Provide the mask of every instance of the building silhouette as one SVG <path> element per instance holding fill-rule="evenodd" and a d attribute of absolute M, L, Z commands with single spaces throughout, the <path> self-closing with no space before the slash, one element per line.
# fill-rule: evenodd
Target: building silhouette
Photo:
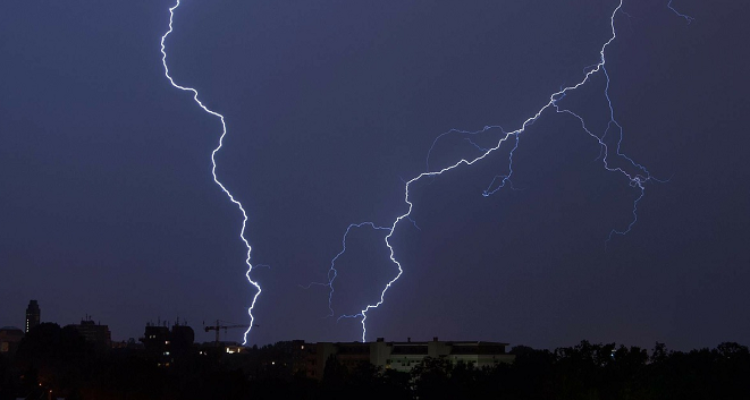
<path fill-rule="evenodd" d="M 162 326 L 150 324 L 146 324 L 144 335 L 140 340 L 144 344 L 145 353 L 157 361 L 157 366 L 162 367 L 168 367 L 181 357 L 189 352 L 193 347 L 195 335 L 193 329 L 187 325 L 177 323 L 171 326 L 171 330 L 166 324 Z"/>
<path fill-rule="evenodd" d="M 408 373 L 427 358 L 446 360 L 452 364 L 463 363 L 479 369 L 513 363 L 516 357 L 506 352 L 507 343 L 478 341 L 439 341 L 436 336 L 432 341 L 424 341 L 386 342 L 382 337 L 373 342 L 324 342 L 310 343 L 300 340 L 279 342 L 272 346 L 267 346 L 261 349 L 246 349 L 255 365 L 248 365 L 247 371 L 256 378 L 272 376 L 285 373 L 290 376 L 300 374 L 316 380 L 322 380 L 327 363 L 334 361 L 350 372 L 355 370 L 363 364 L 369 364 L 384 371 L 391 370 Z M 232 353 L 227 346 L 227 353 Z"/>
<path fill-rule="evenodd" d="M 14 354 L 20 342 L 24 335 L 23 331 L 19 328 L 10 326 L 0 328 L 0 353 L 9 354 Z"/>
<path fill-rule="evenodd" d="M 95 323 L 90 317 L 81 321 L 81 323 L 77 325 L 68 325 L 78 331 L 86 340 L 86 341 L 105 348 L 111 347 L 111 333 L 107 325 L 103 325 L 99 323 Z"/>
<path fill-rule="evenodd" d="M 30 329 L 36 326 L 40 323 L 40 308 L 36 300 L 30 300 L 29 304 L 27 307 L 26 311 L 25 328 L 25 332 L 28 333 Z"/>
<path fill-rule="evenodd" d="M 472 365 L 477 368 L 490 367 L 503 363 L 513 363 L 515 356 L 506 352 L 507 343 L 497 342 L 469 341 L 439 341 L 436 336 L 432 341 L 420 342 L 413 342 L 409 339 L 405 342 L 386 342 L 382 337 L 373 342 L 330 343 L 320 342 L 308 347 L 311 351 L 308 356 L 306 372 L 309 377 L 320 379 L 328 359 L 334 358 L 345 367 L 350 370 L 356 368 L 359 364 L 368 362 L 372 365 L 386 370 L 391 369 L 402 372 L 410 372 L 412 368 L 428 357 L 447 360 L 454 364 L 461 362 Z M 314 351 L 315 355 L 310 354 Z"/>

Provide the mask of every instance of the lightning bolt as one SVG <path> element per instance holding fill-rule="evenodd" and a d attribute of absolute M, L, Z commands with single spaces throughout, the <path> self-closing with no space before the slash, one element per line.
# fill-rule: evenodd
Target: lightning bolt
<path fill-rule="evenodd" d="M 248 309 L 250 320 L 249 326 L 243 337 L 243 345 L 247 343 L 247 337 L 254 325 L 254 317 L 252 313 L 258 298 L 261 293 L 261 288 L 258 282 L 252 280 L 250 276 L 253 266 L 250 261 L 252 248 L 245 237 L 245 231 L 248 219 L 247 214 L 241 202 L 236 199 L 232 194 L 219 180 L 216 173 L 217 166 L 216 159 L 216 154 L 220 151 L 223 146 L 223 141 L 227 133 L 225 119 L 223 115 L 208 108 L 199 100 L 199 92 L 194 88 L 181 86 L 177 84 L 169 74 L 169 69 L 166 60 L 167 56 L 165 42 L 167 38 L 173 31 L 173 22 L 175 10 L 180 6 L 180 0 L 177 0 L 175 5 L 169 9 L 169 29 L 161 38 L 161 43 L 162 63 L 164 68 L 165 76 L 168 79 L 172 86 L 180 90 L 193 93 L 193 99 L 203 111 L 215 117 L 219 118 L 222 126 L 222 132 L 219 139 L 218 146 L 211 152 L 212 170 L 213 180 L 227 196 L 231 202 L 235 204 L 241 212 L 243 217 L 242 226 L 240 233 L 240 238 L 247 249 L 245 262 L 248 268 L 245 275 L 249 283 L 257 289 L 256 293 L 253 297 L 251 305 Z"/>
<path fill-rule="evenodd" d="M 389 258 L 398 268 L 398 274 L 382 289 L 378 302 L 367 305 L 356 315 L 342 315 L 337 319 L 348 318 L 361 318 L 362 332 L 362 342 L 366 341 L 367 331 L 366 327 L 367 313 L 384 303 L 386 293 L 403 274 L 402 264 L 396 259 L 391 240 L 398 224 L 405 219 L 413 222 L 411 215 L 414 206 L 410 199 L 409 193 L 411 185 L 424 178 L 434 178 L 462 166 L 470 166 L 487 158 L 496 151 L 507 141 L 514 139 L 508 158 L 508 172 L 496 175 L 482 193 L 485 197 L 490 196 L 507 185 L 512 188 L 511 177 L 513 173 L 513 153 L 518 148 L 520 137 L 525 133 L 526 129 L 537 121 L 544 112 L 551 109 L 557 113 L 569 116 L 578 120 L 583 131 L 598 142 L 601 149 L 600 158 L 604 168 L 608 171 L 618 173 L 627 179 L 630 186 L 639 190 L 639 196 L 633 201 L 632 220 L 624 229 L 612 229 L 605 243 L 610 241 L 614 235 L 624 235 L 631 231 L 638 219 L 638 205 L 645 195 L 646 184 L 651 181 L 663 182 L 652 176 L 648 170 L 620 151 L 623 138 L 623 126 L 616 120 L 614 108 L 609 94 L 610 78 L 606 68 L 606 50 L 617 37 L 615 26 L 615 19 L 619 12 L 625 14 L 622 10 L 624 0 L 620 0 L 610 17 L 611 36 L 601 47 L 599 53 L 599 62 L 585 68 L 582 80 L 573 85 L 565 87 L 550 95 L 549 101 L 534 114 L 523 122 L 520 128 L 510 132 L 506 132 L 497 126 L 489 126 L 479 131 L 473 132 L 453 129 L 438 136 L 428 151 L 426 171 L 405 182 L 404 202 L 409 206 L 405 214 L 398 216 L 389 228 L 377 228 L 389 231 L 385 238 L 385 243 L 389 250 Z M 560 106 L 559 102 L 568 94 L 587 84 L 594 76 L 601 73 L 607 79 L 604 93 L 609 109 L 609 121 L 604 132 L 598 135 L 588 128 L 583 117 L 576 113 Z M 442 138 L 450 134 L 476 135 L 494 128 L 501 129 L 503 134 L 494 147 L 483 148 L 467 137 L 468 142 L 481 152 L 479 156 L 469 159 L 464 158 L 445 168 L 430 170 L 429 157 L 437 142 Z M 612 157 L 624 160 L 628 168 L 612 165 L 609 161 L 610 149 L 605 140 L 611 131 L 615 131 L 618 136 Z M 332 283 L 337 273 L 334 267 L 335 262 L 346 250 L 345 241 L 350 229 L 355 225 L 350 225 L 345 234 L 343 250 L 333 259 L 329 273 L 329 302 L 329 308 L 332 313 L 331 300 L 333 293 Z M 672 7 L 672 0 L 666 6 L 689 23 L 693 21 L 692 17 L 682 14 Z M 367 222 L 369 226 L 376 227 L 372 222 Z"/>
<path fill-rule="evenodd" d="M 673 11 L 676 15 L 684 19 L 689 24 L 694 21 L 694 18 L 690 16 L 681 13 L 672 6 L 672 4 L 674 0 L 670 0 L 667 5 L 667 9 L 668 8 Z"/>
<path fill-rule="evenodd" d="M 323 286 L 329 288 L 329 294 L 328 303 L 329 313 L 326 317 L 333 317 L 335 314 L 332 304 L 334 292 L 335 292 L 333 284 L 338 275 L 338 271 L 336 268 L 336 261 L 347 251 L 347 238 L 353 228 L 357 228 L 368 227 L 374 230 L 382 230 L 391 232 L 392 228 L 384 227 L 376 225 L 372 222 L 361 222 L 363 223 L 350 224 L 347 228 L 342 239 L 342 249 L 332 258 L 327 275 L 327 283 L 315 282 L 302 286 L 303 288 L 308 289 L 313 286 Z"/>

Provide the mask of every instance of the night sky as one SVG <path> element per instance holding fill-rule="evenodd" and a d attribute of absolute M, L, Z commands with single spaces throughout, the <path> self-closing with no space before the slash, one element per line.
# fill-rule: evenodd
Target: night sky
<path fill-rule="evenodd" d="M 495 175 L 507 173 L 509 145 L 478 163 L 412 185 L 413 222 L 400 222 L 390 241 L 405 273 L 386 294 L 385 304 L 367 315 L 368 339 L 405 340 L 493 340 L 544 348 L 575 344 L 582 339 L 652 347 L 657 340 L 677 349 L 713 346 L 722 341 L 750 342 L 750 180 L 748 122 L 750 4 L 743 1 L 677 0 L 673 6 L 696 19 L 691 24 L 667 8 L 667 0 L 627 0 L 615 20 L 618 37 L 606 51 L 616 120 L 625 128 L 621 149 L 665 183 L 648 182 L 632 232 L 605 242 L 612 229 L 627 229 L 638 192 L 622 175 L 604 170 L 598 145 L 574 118 L 548 110 L 522 136 L 513 157 L 513 184 L 488 197 L 481 196 Z M 386 227 L 407 210 L 403 183 L 425 171 L 427 153 L 436 137 L 452 128 L 475 131 L 492 124 L 513 131 L 546 104 L 551 93 L 580 81 L 610 34 L 609 17 L 619 2 L 612 0 L 533 1 L 183 0 L 166 43 L 170 72 L 178 84 L 197 88 L 206 106 L 226 116 L 228 133 L 217 157 L 219 178 L 245 207 L 249 217 L 246 234 L 252 250 L 253 274 L 263 288 L 254 313 L 256 324 L 247 342 L 262 344 L 283 340 L 360 341 L 360 321 L 328 318 L 328 288 L 306 284 L 324 281 L 348 224 L 369 221 Z M 220 120 L 200 110 L 190 94 L 173 88 L 163 73 L 159 41 L 168 28 L 170 1 L 33 1 L 0 2 L 0 325 L 22 326 L 27 301 L 38 299 L 44 321 L 75 324 L 86 314 L 111 327 L 113 339 L 139 338 L 146 322 L 185 320 L 196 329 L 217 319 L 245 325 L 253 290 L 245 279 L 245 248 L 239 237 L 243 216 L 212 180 L 210 156 L 221 134 Z M 397 272 L 383 240 L 387 232 L 363 228 L 350 232 L 347 253 L 338 259 L 333 306 L 336 316 L 355 313 L 377 301 L 381 289 Z M 609 120 L 602 73 L 564 100 L 600 134 Z M 431 152 L 430 168 L 440 168 L 480 153 L 463 134 L 445 135 Z M 481 148 L 502 137 L 496 129 L 470 137 Z M 242 340 L 242 329 L 229 331 L 228 340 Z"/>

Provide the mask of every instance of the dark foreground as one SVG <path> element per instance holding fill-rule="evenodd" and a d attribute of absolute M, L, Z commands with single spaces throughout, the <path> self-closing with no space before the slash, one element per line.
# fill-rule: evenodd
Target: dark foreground
<path fill-rule="evenodd" d="M 652 350 L 606 344 L 593 344 L 583 341 L 576 346 L 548 351 L 519 346 L 512 349 L 516 362 L 483 369 L 460 363 L 455 365 L 444 359 L 426 359 L 409 373 L 375 369 L 368 363 L 347 367 L 334 358 L 328 360 L 322 380 L 314 380 L 282 363 L 271 363 L 270 359 L 278 359 L 280 348 L 274 345 L 251 349 L 243 354 L 227 354 L 223 351 L 207 351 L 196 348 L 179 355 L 170 366 L 158 365 L 154 356 L 137 349 L 103 349 L 89 344 L 74 331 L 62 329 L 52 323 L 35 335 L 27 334 L 13 355 L 0 354 L 0 399 L 33 398 L 64 397 L 68 399 L 125 400 L 158 399 L 346 399 L 366 398 L 397 399 L 640 399 L 750 399 L 750 354 L 747 347 L 734 343 L 723 343 L 714 348 L 687 352 L 671 351 L 658 342 Z"/>

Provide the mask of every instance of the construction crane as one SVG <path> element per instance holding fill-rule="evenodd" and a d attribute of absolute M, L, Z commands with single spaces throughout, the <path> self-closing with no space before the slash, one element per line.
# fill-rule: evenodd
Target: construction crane
<path fill-rule="evenodd" d="M 215 343 L 218 348 L 220 341 L 220 330 L 224 329 L 225 333 L 229 329 L 233 329 L 237 328 L 248 329 L 250 325 L 235 324 L 237 325 L 222 325 L 220 320 L 216 320 L 216 324 L 214 325 L 205 326 L 204 322 L 204 328 L 205 332 L 216 331 Z M 253 326 L 258 327 L 258 324 Z"/>

